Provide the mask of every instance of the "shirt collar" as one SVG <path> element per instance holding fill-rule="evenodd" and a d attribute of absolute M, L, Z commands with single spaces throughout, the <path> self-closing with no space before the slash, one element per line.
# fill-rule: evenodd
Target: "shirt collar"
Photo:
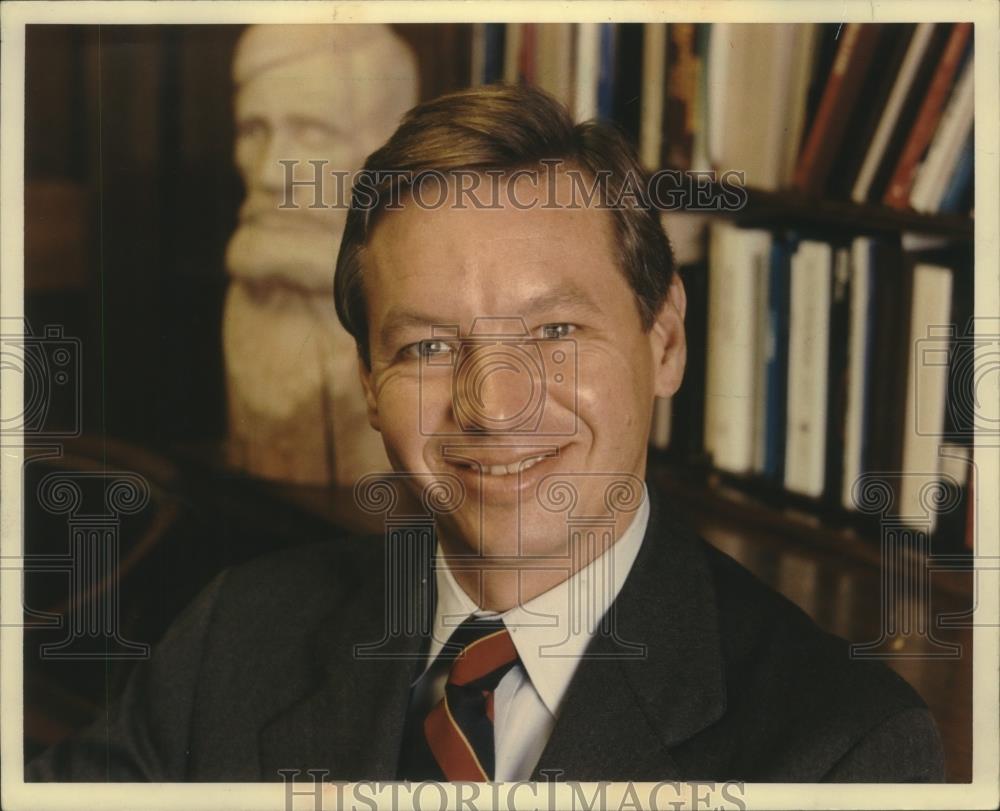
<path fill-rule="evenodd" d="M 563 582 L 530 600 L 499 615 L 510 632 L 522 664 L 536 690 L 551 714 L 555 716 L 572 677 L 600 621 L 620 591 L 639 551 L 649 520 L 649 499 L 644 485 L 643 498 L 630 525 L 611 548 Z M 433 629 L 425 671 L 434 661 L 453 631 L 469 616 L 496 617 L 498 613 L 481 610 L 458 584 L 437 548 L 435 571 L 437 597 Z"/>

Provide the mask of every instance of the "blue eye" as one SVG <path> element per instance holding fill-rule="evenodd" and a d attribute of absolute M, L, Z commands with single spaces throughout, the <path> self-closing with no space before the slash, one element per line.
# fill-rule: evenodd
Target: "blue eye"
<path fill-rule="evenodd" d="M 444 358 L 453 353 L 454 349 L 448 342 L 444 341 L 431 339 L 417 342 L 404 347 L 402 354 L 415 358 L 432 359 L 430 358 L 439 359 Z"/>
<path fill-rule="evenodd" d="M 574 325 L 565 323 L 544 324 L 541 329 L 543 339 L 559 339 L 566 338 L 575 329 Z"/>

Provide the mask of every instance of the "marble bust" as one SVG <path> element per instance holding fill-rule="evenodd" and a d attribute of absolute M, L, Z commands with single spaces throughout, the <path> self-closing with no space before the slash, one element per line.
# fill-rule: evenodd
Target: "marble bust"
<path fill-rule="evenodd" d="M 364 473 L 389 469 L 379 435 L 369 426 L 357 374 L 357 356 L 354 344 L 337 320 L 332 297 L 332 279 L 349 197 L 349 183 L 337 183 L 331 171 L 352 172 L 393 132 L 402 114 L 417 102 L 418 77 L 415 59 L 408 46 L 385 25 L 262 25 L 249 27 L 238 43 L 234 61 L 236 136 L 235 159 L 246 189 L 237 228 L 227 247 L 226 263 L 230 281 L 222 320 L 228 406 L 228 463 L 259 477 L 305 484 L 351 484 Z M 320 179 L 320 186 L 287 188 L 290 178 L 296 182 Z M 295 208 L 280 208 L 290 190 L 294 192 Z M 291 174 L 279 161 L 297 160 Z M 323 161 L 318 172 L 310 162 Z"/>

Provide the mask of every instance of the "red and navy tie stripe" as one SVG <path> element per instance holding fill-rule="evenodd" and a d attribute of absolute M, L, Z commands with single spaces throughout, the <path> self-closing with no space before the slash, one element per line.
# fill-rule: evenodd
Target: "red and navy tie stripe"
<path fill-rule="evenodd" d="M 456 629 L 441 653 L 442 658 L 452 660 L 443 698 L 436 704 L 422 721 L 422 730 L 413 732 L 418 753 L 408 758 L 404 752 L 405 763 L 401 776 L 408 779 L 433 779 L 451 781 L 484 781 L 494 779 L 495 769 L 494 744 L 494 692 L 500 681 L 518 661 L 517 653 L 509 634 L 500 620 L 479 620 L 470 617 Z"/>

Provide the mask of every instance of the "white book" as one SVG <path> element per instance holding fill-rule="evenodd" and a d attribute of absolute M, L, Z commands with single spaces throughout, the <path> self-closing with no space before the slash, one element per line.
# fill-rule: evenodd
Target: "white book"
<path fill-rule="evenodd" d="M 936 522 L 936 515 L 921 498 L 921 490 L 939 478 L 941 436 L 943 432 L 948 391 L 948 364 L 942 361 L 942 345 L 947 346 L 946 337 L 950 326 L 953 277 L 951 269 L 931 264 L 917 264 L 913 271 L 913 290 L 911 310 L 909 350 L 901 477 L 899 492 L 899 516 L 917 525 L 929 523 L 932 530 Z"/>
<path fill-rule="evenodd" d="M 930 213 L 938 211 L 943 195 L 973 126 L 974 114 L 974 69 L 973 58 L 969 57 L 944 111 L 925 158 L 918 171 L 910 197 L 910 204 L 915 210 Z"/>
<path fill-rule="evenodd" d="M 770 254 L 771 234 L 766 230 L 741 229 L 729 223 L 719 222 L 712 225 L 710 239 L 707 366 L 706 377 L 705 446 L 717 468 L 734 473 L 747 473 L 752 470 L 754 459 L 757 357 L 759 321 L 755 306 L 759 288 L 758 271 Z"/>
<path fill-rule="evenodd" d="M 639 151 L 642 165 L 649 171 L 654 171 L 660 167 L 663 128 L 665 85 L 667 65 L 667 25 L 660 23 L 645 23 L 644 29 Z"/>
<path fill-rule="evenodd" d="M 507 23 L 505 27 L 503 81 L 510 84 L 515 84 L 519 83 L 520 65 L 520 55 L 522 40 L 522 23 Z"/>
<path fill-rule="evenodd" d="M 600 23 L 579 23 L 576 29 L 576 61 L 575 86 L 573 110 L 576 121 L 584 121 L 597 117 L 598 86 L 600 73 Z"/>
<path fill-rule="evenodd" d="M 709 158 L 718 172 L 743 171 L 745 185 L 770 190 L 778 188 L 784 161 L 784 146 L 790 98 L 795 79 L 790 68 L 796 41 L 801 35 L 793 24 L 724 24 L 714 26 L 710 43 L 708 83 L 709 99 Z"/>
<path fill-rule="evenodd" d="M 867 354 L 873 325 L 871 319 L 871 285 L 873 280 L 871 262 L 872 238 L 862 237 L 854 240 L 851 247 L 851 296 L 849 318 L 848 374 L 843 466 L 843 483 L 841 501 L 845 509 L 854 510 L 853 485 L 864 472 L 864 461 L 863 454 L 867 436 L 866 415 L 869 403 L 868 370 L 871 360 Z"/>
<path fill-rule="evenodd" d="M 895 81 L 861 167 L 852 192 L 852 201 L 860 203 L 865 202 L 878 169 L 885 155 L 886 149 L 930 42 L 935 23 L 920 23 L 915 30 L 909 44 Z"/>
<path fill-rule="evenodd" d="M 776 349 L 769 305 L 770 275 L 770 250 L 766 256 L 756 252 L 752 255 L 755 265 L 753 272 L 756 282 L 755 296 L 753 302 L 753 307 L 757 317 L 756 334 L 756 347 L 754 357 L 754 414 L 753 457 L 752 470 L 756 473 L 763 473 L 765 464 L 767 433 L 766 428 L 768 402 L 767 369 Z"/>
<path fill-rule="evenodd" d="M 573 83 L 572 62 L 573 26 L 569 23 L 546 23 L 537 25 L 537 53 L 536 57 L 537 83 L 540 87 L 550 93 L 568 108 L 572 102 L 572 89 Z"/>
<path fill-rule="evenodd" d="M 710 164 L 717 165 L 724 154 L 726 128 L 733 125 L 727 120 L 729 65 L 733 39 L 737 26 L 731 23 L 713 23 L 711 29 L 705 71 L 707 106 L 705 121 L 707 127 L 706 140 L 707 157 Z"/>
<path fill-rule="evenodd" d="M 826 442 L 831 278 L 833 255 L 831 245 L 822 242 L 802 241 L 791 260 L 790 306 L 785 470 L 785 487 L 790 491 L 813 497 L 821 496 L 824 488 Z"/>
<path fill-rule="evenodd" d="M 470 70 L 470 86 L 475 87 L 479 86 L 483 83 L 486 67 L 486 23 L 475 23 L 472 28 Z"/>
<path fill-rule="evenodd" d="M 818 23 L 801 23 L 794 26 L 798 35 L 794 40 L 794 50 L 790 62 L 791 78 L 787 120 L 784 124 L 784 129 L 781 149 L 783 153 L 779 177 L 779 187 L 788 187 L 792 181 L 804 133 L 809 87 L 816 55 L 816 50 L 819 32 Z"/>

